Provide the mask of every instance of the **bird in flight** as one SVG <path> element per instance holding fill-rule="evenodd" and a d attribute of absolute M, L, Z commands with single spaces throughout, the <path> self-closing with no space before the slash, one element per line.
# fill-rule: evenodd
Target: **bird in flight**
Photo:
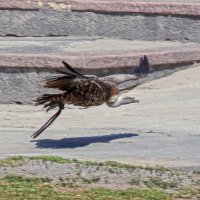
<path fill-rule="evenodd" d="M 33 139 L 37 137 L 49 126 L 50 126 L 61 113 L 64 108 L 65 104 L 69 105 L 70 104 L 84 108 L 101 105 L 105 103 L 110 107 L 114 107 L 113 108 L 132 103 L 137 103 L 140 101 L 136 98 L 131 96 L 120 96 L 123 90 L 119 88 L 119 84 L 131 80 L 137 80 L 147 75 L 149 71 L 149 61 L 146 55 L 140 58 L 139 67 L 135 70 L 135 74 L 117 74 L 103 77 L 99 77 L 94 75 L 84 75 L 77 71 L 64 61 L 62 62 L 68 71 L 63 71 L 56 69 L 57 72 L 63 76 L 59 76 L 47 78 L 44 87 L 47 88 L 59 89 L 63 93 L 51 94 L 44 94 L 35 100 L 36 105 L 43 105 L 47 112 L 48 111 L 57 107 L 58 107 L 58 111 L 38 130 L 32 135 Z"/>

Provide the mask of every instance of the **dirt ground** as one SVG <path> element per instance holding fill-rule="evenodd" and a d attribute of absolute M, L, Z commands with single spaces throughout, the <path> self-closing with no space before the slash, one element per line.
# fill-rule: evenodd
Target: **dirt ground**
<path fill-rule="evenodd" d="M 104 105 L 83 110 L 78 109 L 74 107 L 70 109 L 65 109 L 61 116 L 41 136 L 34 140 L 30 139 L 30 135 L 40 127 L 55 111 L 46 114 L 41 107 L 35 107 L 30 105 L 0 104 L 0 131 L 1 135 L 0 146 L 0 158 L 4 158 L 12 155 L 26 155 L 30 156 L 47 154 L 61 156 L 67 158 L 73 158 L 85 160 L 95 160 L 99 161 L 112 160 L 119 161 L 125 163 L 148 165 L 162 165 L 172 167 L 185 167 L 200 168 L 200 114 L 200 65 L 197 64 L 186 69 L 182 69 L 166 77 L 150 81 L 128 92 L 128 94 L 138 97 L 141 100 L 139 104 L 128 105 L 117 108 L 110 108 Z"/>

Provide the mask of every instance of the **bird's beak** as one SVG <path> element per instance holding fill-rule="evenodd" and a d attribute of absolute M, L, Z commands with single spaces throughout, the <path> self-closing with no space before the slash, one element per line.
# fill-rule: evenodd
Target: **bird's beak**
<path fill-rule="evenodd" d="M 139 99 L 135 98 L 134 99 L 134 103 L 139 103 Z"/>

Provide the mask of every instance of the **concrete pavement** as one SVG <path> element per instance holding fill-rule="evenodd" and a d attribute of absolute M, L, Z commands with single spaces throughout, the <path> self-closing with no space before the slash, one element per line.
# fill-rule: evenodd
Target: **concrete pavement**
<path fill-rule="evenodd" d="M 0 158 L 12 155 L 36 155 L 40 154 L 59 155 L 70 158 L 98 160 L 115 160 L 134 164 L 163 165 L 167 166 L 200 167 L 199 120 L 200 65 L 195 64 L 189 68 L 182 68 L 171 71 L 159 71 L 149 75 L 150 79 L 129 93 L 140 98 L 140 103 L 113 109 L 102 106 L 85 110 L 73 109 L 66 109 L 56 122 L 36 140 L 30 141 L 30 135 L 42 125 L 54 112 L 46 114 L 40 107 L 35 107 L 30 105 L 33 99 L 45 91 L 39 83 L 43 77 L 50 76 L 56 67 L 62 67 L 61 60 L 65 60 L 73 66 L 82 70 L 86 73 L 106 74 L 122 72 L 133 73 L 135 67 L 137 67 L 139 58 L 145 54 L 150 58 L 151 70 L 162 69 L 192 64 L 200 61 L 200 49 L 199 44 L 200 38 L 199 1 L 194 0 L 189 3 L 184 0 L 178 2 L 164 1 L 140 2 L 125 0 L 121 1 L 107 0 L 103 1 L 95 0 L 84 0 L 27 1 L 9 1 L 0 2 L 0 61 L 0 103 L 5 103 L 0 105 L 0 131 L 1 135 L 0 146 Z M 26 105 L 7 104 L 13 102 L 19 104 L 30 104 Z"/>
<path fill-rule="evenodd" d="M 84 110 L 75 109 L 65 109 L 61 116 L 36 140 L 31 140 L 30 135 L 40 127 L 54 112 L 46 114 L 41 107 L 36 107 L 28 105 L 0 104 L 0 131 L 1 135 L 0 146 L 0 158 L 12 155 L 39 155 L 43 154 L 54 155 L 59 155 L 68 158 L 74 158 L 92 160 L 115 160 L 134 164 L 157 165 L 161 165 L 177 167 L 200 167 L 200 134 L 199 130 L 200 112 L 200 81 L 199 77 L 200 71 L 200 65 L 194 65 L 189 68 L 178 71 L 167 77 L 159 79 L 153 80 L 140 86 L 128 93 L 139 98 L 141 103 L 131 105 L 123 106 L 116 109 L 109 108 L 104 105 Z"/>

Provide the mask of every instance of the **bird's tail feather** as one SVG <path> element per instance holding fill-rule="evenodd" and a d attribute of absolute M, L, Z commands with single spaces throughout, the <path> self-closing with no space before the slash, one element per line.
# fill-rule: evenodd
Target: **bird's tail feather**
<path fill-rule="evenodd" d="M 35 104 L 36 106 L 39 105 L 44 105 L 44 107 L 48 113 L 49 109 L 50 110 L 55 108 L 59 106 L 59 104 L 63 102 L 63 94 L 43 94 L 43 95 L 39 97 L 35 100 Z"/>
<path fill-rule="evenodd" d="M 135 72 L 138 77 L 142 77 L 147 75 L 149 72 L 150 66 L 148 58 L 145 54 L 144 56 L 140 58 L 139 65 L 139 67 L 135 69 Z"/>
<path fill-rule="evenodd" d="M 76 70 L 67 63 L 64 61 L 61 62 L 64 64 L 64 65 L 72 74 L 80 76 L 80 77 L 88 79 L 89 78 L 85 76 Z"/>

